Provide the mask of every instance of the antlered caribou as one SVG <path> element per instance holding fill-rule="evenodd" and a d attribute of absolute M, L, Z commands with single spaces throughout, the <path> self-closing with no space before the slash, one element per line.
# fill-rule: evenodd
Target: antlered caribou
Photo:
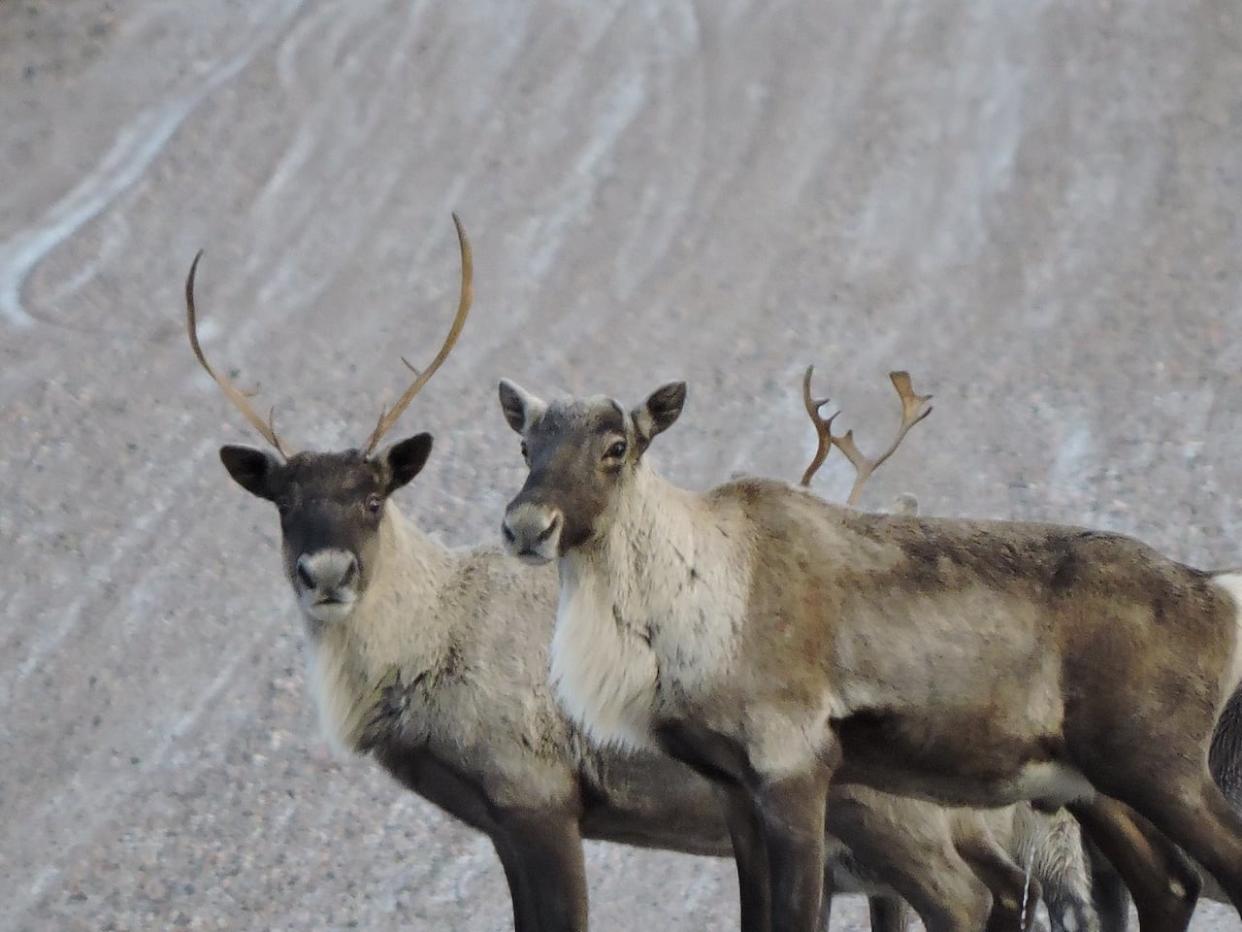
<path fill-rule="evenodd" d="M 856 783 L 961 805 L 995 806 L 1027 799 L 1049 808 L 1067 805 L 1128 882 L 1145 932 L 1185 929 L 1198 888 L 1180 880 L 1180 844 L 1242 905 L 1242 818 L 1230 808 L 1208 771 L 1208 750 L 1217 716 L 1242 675 L 1242 574 L 1193 570 L 1126 536 L 1060 526 L 867 514 L 833 505 L 784 482 L 743 478 L 698 494 L 656 475 L 643 456 L 656 436 L 676 422 L 687 396 L 684 382 L 664 385 L 631 411 L 609 397 L 571 398 L 548 403 L 505 380 L 499 398 L 507 421 L 520 435 L 530 474 L 507 508 L 502 530 L 508 550 L 530 563 L 557 562 L 561 587 L 550 674 L 561 703 L 594 741 L 667 752 L 728 787 L 738 856 L 767 862 L 773 929 L 806 932 L 815 926 L 820 896 L 824 822 L 830 782 Z"/>
<path fill-rule="evenodd" d="M 197 257 L 186 281 L 187 330 L 195 357 L 275 452 L 227 445 L 219 453 L 228 472 L 246 491 L 275 504 L 280 516 L 284 570 L 304 619 L 310 662 L 308 675 L 328 737 L 349 751 L 371 755 L 399 782 L 489 836 L 505 871 L 518 932 L 554 932 L 586 929 L 587 903 L 581 840 L 591 838 L 725 857 L 735 850 L 712 784 L 662 755 L 594 749 L 556 705 L 545 674 L 558 594 L 552 569 L 531 573 L 493 547 L 450 550 L 427 535 L 399 509 L 392 495 L 419 475 L 431 451 L 432 438 L 424 432 L 383 447 L 380 442 L 452 350 L 472 305 L 471 254 L 465 231 L 457 224 L 463 278 L 456 315 L 441 349 L 379 421 L 361 448 L 332 452 L 294 452 L 244 394 L 208 362 L 198 339 L 194 295 Z M 932 930 L 976 930 L 996 899 L 998 921 L 1017 914 L 1021 876 L 991 835 L 992 826 L 1013 839 L 1029 814 L 1011 813 L 1011 824 L 859 788 L 838 794 L 834 829 L 850 849 L 835 843 L 826 871 L 838 890 L 870 893 L 878 931 L 893 932 L 905 926 L 895 893 L 911 898 Z"/>

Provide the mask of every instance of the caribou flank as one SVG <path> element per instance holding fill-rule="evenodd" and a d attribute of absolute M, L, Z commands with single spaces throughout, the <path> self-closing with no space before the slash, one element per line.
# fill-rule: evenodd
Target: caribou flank
<path fill-rule="evenodd" d="M 404 516 L 390 496 L 420 473 L 431 451 L 432 437 L 422 433 L 380 449 L 381 440 L 447 357 L 462 329 L 471 305 L 471 252 L 460 222 L 456 222 L 462 259 L 461 297 L 443 347 L 380 420 L 360 450 L 296 453 L 252 407 L 247 396 L 209 364 L 198 341 L 194 297 L 195 259 L 186 281 L 187 327 L 195 357 L 276 453 L 227 445 L 220 456 L 231 476 L 247 491 L 275 503 L 280 513 L 284 567 L 305 621 L 310 679 L 326 734 L 339 748 L 373 757 L 403 785 L 489 836 L 504 868 L 518 932 L 585 929 L 586 903 L 582 837 L 726 857 L 734 850 L 713 785 L 665 756 L 594 749 L 558 709 L 545 675 L 558 597 L 553 570 L 526 571 L 495 548 L 451 550 L 434 541 Z M 1012 895 L 1012 878 L 992 876 L 1012 862 L 987 832 L 1013 836 L 1003 819 L 980 828 L 928 802 L 901 799 L 860 787 L 841 791 L 832 829 L 851 847 L 843 851 L 835 840 L 826 875 L 837 890 L 871 894 L 880 932 L 903 929 L 898 888 L 928 911 L 960 909 L 956 889 L 980 890 L 979 872 L 998 896 Z"/>
<path fill-rule="evenodd" d="M 1129 537 L 1060 526 L 865 514 L 831 504 L 786 483 L 746 478 L 697 494 L 664 481 L 646 463 L 646 448 L 682 413 L 685 383 L 665 384 L 631 412 L 609 398 L 569 399 L 548 404 L 508 381 L 500 383 L 500 406 L 522 439 L 530 475 L 506 511 L 503 532 L 509 551 L 529 562 L 557 560 L 561 587 L 551 675 L 562 703 L 595 741 L 667 751 L 731 789 L 729 798 L 756 832 L 741 841 L 768 856 L 774 929 L 808 932 L 817 921 L 828 785 L 835 779 L 962 805 L 995 806 L 1027 799 L 1049 809 L 1066 804 L 1131 886 L 1146 931 L 1185 929 L 1198 889 L 1194 872 L 1171 842 L 1181 845 L 1215 877 L 1237 906 L 1242 905 L 1242 823 L 1213 781 L 1206 762 L 1214 723 L 1242 673 L 1239 629 L 1242 575 L 1207 573 L 1176 563 Z"/>

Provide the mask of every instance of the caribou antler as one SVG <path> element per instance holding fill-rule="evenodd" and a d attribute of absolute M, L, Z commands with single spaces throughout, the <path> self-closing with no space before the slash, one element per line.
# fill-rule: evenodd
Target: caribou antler
<path fill-rule="evenodd" d="M 469 241 L 458 216 L 454 212 L 453 219 L 458 236 L 461 259 L 461 283 L 458 310 L 443 344 L 431 363 L 420 372 L 403 359 L 406 366 L 416 373 L 414 380 L 390 409 L 381 411 L 378 421 L 363 450 L 364 455 L 370 455 L 384 435 L 388 432 L 418 393 L 450 354 L 460 334 L 471 306 L 473 297 L 472 275 L 473 271 L 472 254 Z"/>
<path fill-rule="evenodd" d="M 227 378 L 216 372 L 206 359 L 198 339 L 194 290 L 196 270 L 204 252 L 200 249 L 192 262 L 185 285 L 185 296 L 187 308 L 187 329 L 191 347 L 197 360 L 230 400 L 257 431 L 287 460 L 291 454 L 284 447 L 274 428 L 274 407 L 270 411 L 267 421 L 260 417 L 251 405 L 247 394 L 235 386 Z"/>
<path fill-rule="evenodd" d="M 801 478 L 801 485 L 809 486 L 812 479 L 831 451 L 834 439 L 830 429 L 836 413 L 825 419 L 820 413 L 824 405 L 828 404 L 831 399 L 827 397 L 820 399 L 813 398 L 811 392 L 811 382 L 814 366 L 808 366 L 804 374 L 803 383 L 803 400 L 806 411 L 817 433 L 817 449 L 811 461 Z"/>
<path fill-rule="evenodd" d="M 911 428 L 929 415 L 933 407 L 927 404 L 932 395 L 923 396 L 914 393 L 908 371 L 890 371 L 890 378 L 900 398 L 902 411 L 901 424 L 893 441 L 885 452 L 873 460 L 866 457 L 855 444 L 852 429 L 841 437 L 834 437 L 833 441 L 855 468 L 856 479 L 846 502 L 851 506 L 856 504 L 861 494 L 862 488 L 872 473 L 893 454 Z"/>
<path fill-rule="evenodd" d="M 856 477 L 847 500 L 848 505 L 856 505 L 861 495 L 862 489 L 874 471 L 882 465 L 896 450 L 910 429 L 931 413 L 931 395 L 919 395 L 914 392 L 909 373 L 904 371 L 890 371 L 890 378 L 900 398 L 902 411 L 901 423 L 893 442 L 883 454 L 873 460 L 865 456 L 855 444 L 852 429 L 839 437 L 831 434 L 831 426 L 836 414 L 826 419 L 819 412 L 829 399 L 813 399 L 810 389 L 813 367 L 808 367 L 803 380 L 804 405 L 817 432 L 818 444 L 816 453 L 802 478 L 802 485 L 808 485 L 828 454 L 831 446 L 837 446 L 856 470 Z"/>

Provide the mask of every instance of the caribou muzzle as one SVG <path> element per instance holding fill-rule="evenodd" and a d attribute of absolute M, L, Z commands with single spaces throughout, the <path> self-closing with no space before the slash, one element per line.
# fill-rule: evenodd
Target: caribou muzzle
<path fill-rule="evenodd" d="M 320 621 L 329 622 L 341 621 L 350 613 L 358 597 L 359 566 L 357 557 L 348 550 L 333 548 L 302 554 L 296 562 L 296 589 L 305 612 Z"/>
<path fill-rule="evenodd" d="M 526 563 L 542 564 L 559 557 L 559 544 L 564 521 L 560 510 L 548 504 L 525 500 L 520 496 L 507 508 L 502 527 L 502 534 L 507 552 Z"/>

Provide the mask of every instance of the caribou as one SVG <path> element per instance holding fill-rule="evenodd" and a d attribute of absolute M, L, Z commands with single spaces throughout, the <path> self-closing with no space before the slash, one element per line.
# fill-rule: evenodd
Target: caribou
<path fill-rule="evenodd" d="M 348 753 L 370 757 L 408 789 L 490 838 L 508 883 L 516 932 L 585 930 L 588 910 L 581 839 L 597 839 L 703 855 L 731 857 L 736 847 L 714 783 L 664 755 L 593 746 L 557 705 L 547 675 L 558 593 L 554 570 L 529 571 L 494 546 L 453 550 L 438 543 L 404 515 L 392 496 L 421 473 L 433 446 L 426 432 L 383 446 L 383 439 L 453 350 L 472 304 L 472 256 L 466 232 L 455 216 L 462 268 L 457 312 L 440 349 L 379 420 L 362 447 L 334 452 L 298 452 L 276 433 L 273 416 L 261 417 L 244 393 L 207 360 L 198 337 L 194 290 L 201 253 L 194 259 L 185 283 L 186 323 L 193 356 L 273 451 L 233 445 L 219 450 L 227 472 L 243 489 L 275 505 L 280 519 L 284 572 L 302 616 L 308 650 L 308 678 L 327 738 Z M 834 790 L 825 882 L 832 890 L 868 893 L 876 932 L 898 932 L 905 927 L 904 896 L 934 932 L 979 929 L 991 914 L 994 928 L 1017 929 L 1023 878 L 1015 863 L 1041 829 L 1022 808 L 986 814 L 942 807 L 857 786 Z M 744 890 L 756 866 L 742 861 L 738 867 Z"/>
<path fill-rule="evenodd" d="M 992 816 L 994 834 L 1004 848 L 1026 863 L 1037 862 L 1035 874 L 1039 879 L 1053 932 L 1123 932 L 1127 928 L 1129 899 L 1121 877 L 1099 852 L 1084 846 L 1079 826 L 1060 811 L 1045 819 L 1023 806 L 1020 819 L 1005 818 L 1004 809 Z M 811 390 L 813 367 L 806 368 L 802 384 L 803 404 L 816 432 L 816 449 L 799 483 L 807 487 L 832 450 L 839 449 L 855 470 L 855 480 L 846 502 L 856 506 L 865 482 L 895 451 L 908 431 L 931 412 L 930 397 L 914 393 L 908 372 L 896 371 L 889 374 L 901 404 L 901 421 L 895 437 L 884 453 L 874 458 L 865 456 L 854 441 L 852 429 L 839 437 L 832 433 L 832 424 L 840 411 L 825 419 L 821 412 L 831 399 L 813 397 Z M 1210 745 L 1209 769 L 1234 809 L 1242 808 L 1242 690 L 1235 690 L 1218 718 Z M 902 495 L 894 507 L 902 514 L 917 514 L 918 504 L 914 496 Z M 1201 889 L 1204 897 L 1219 902 L 1228 900 L 1209 876 Z M 1093 901 L 1094 913 L 1085 906 Z M 1011 835 L 1017 825 L 1018 836 Z"/>
<path fill-rule="evenodd" d="M 665 752 L 721 785 L 738 859 L 765 865 L 771 929 L 808 932 L 816 925 L 822 892 L 823 824 L 832 820 L 829 787 L 856 784 L 956 805 L 991 807 L 1027 800 L 1048 811 L 1065 805 L 1130 887 L 1144 932 L 1181 932 L 1189 924 L 1200 882 L 1178 844 L 1216 878 L 1237 909 L 1242 903 L 1242 821 L 1214 783 L 1207 764 L 1213 726 L 1242 674 L 1242 572 L 1207 572 L 1183 565 L 1126 536 L 1071 527 L 859 512 L 778 480 L 744 478 L 698 493 L 662 479 L 645 456 L 653 440 L 676 422 L 687 398 L 684 382 L 666 383 L 630 411 L 610 397 L 568 397 L 548 403 L 506 379 L 498 386 L 502 414 L 520 437 L 527 479 L 505 511 L 501 532 L 508 551 L 527 564 L 556 563 L 560 588 L 549 675 L 562 705 L 594 743 Z"/>

